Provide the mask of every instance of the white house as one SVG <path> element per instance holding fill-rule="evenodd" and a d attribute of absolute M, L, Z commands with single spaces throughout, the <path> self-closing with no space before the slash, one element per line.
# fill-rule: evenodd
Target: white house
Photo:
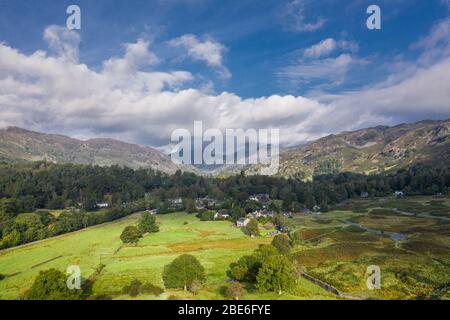
<path fill-rule="evenodd" d="M 245 227 L 250 221 L 250 219 L 246 218 L 239 218 L 236 223 L 236 226 L 240 228 Z"/>
<path fill-rule="evenodd" d="M 220 219 L 226 219 L 230 218 L 230 215 L 226 213 L 218 211 L 217 211 L 214 216 L 214 218 L 215 220 Z"/>
<path fill-rule="evenodd" d="M 404 197 L 404 195 L 403 191 L 395 191 L 394 196 L 395 194 L 395 197 L 399 198 Z"/>
<path fill-rule="evenodd" d="M 102 203 L 98 203 L 95 205 L 99 208 L 105 208 L 109 207 L 109 204 L 105 202 L 100 202 Z"/>

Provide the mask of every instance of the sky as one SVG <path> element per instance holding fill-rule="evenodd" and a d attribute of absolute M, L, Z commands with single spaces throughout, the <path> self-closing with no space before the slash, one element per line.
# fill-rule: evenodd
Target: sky
<path fill-rule="evenodd" d="M 329 134 L 379 125 L 391 125 L 428 119 L 450 119 L 450 0 L 258 0 L 221 1 L 211 0 L 98 0 L 94 1 L 36 0 L 0 0 L 0 127 L 15 126 L 43 132 L 64 134 L 82 139 L 105 137 L 162 148 L 170 144 L 171 133 L 178 128 L 192 129 L 194 121 L 202 120 L 205 128 L 280 129 L 281 146 L 298 145 Z M 75 4 L 81 8 L 81 30 L 67 30 L 67 6 Z M 368 6 L 374 4 L 381 8 L 381 30 L 369 30 L 366 25 Z"/>

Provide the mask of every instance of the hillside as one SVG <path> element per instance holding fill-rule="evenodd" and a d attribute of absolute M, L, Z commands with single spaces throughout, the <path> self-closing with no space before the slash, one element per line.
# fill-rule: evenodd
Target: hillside
<path fill-rule="evenodd" d="M 341 172 L 376 173 L 393 169 L 405 168 L 418 163 L 436 163 L 450 160 L 450 120 L 442 121 L 423 121 L 411 124 L 403 124 L 392 127 L 381 126 L 327 136 L 302 146 L 289 149 L 280 154 L 280 175 L 287 176 L 296 176 L 302 178 L 307 178 L 317 174 L 321 174 Z M 256 168 L 251 168 L 248 172 L 255 172 Z"/>
<path fill-rule="evenodd" d="M 14 161 L 37 161 L 44 160 L 59 163 L 69 163 L 99 165 L 101 166 L 118 165 L 125 166 L 136 169 L 139 168 L 152 168 L 165 172 L 172 173 L 181 168 L 173 163 L 170 158 L 159 151 L 149 147 L 131 144 L 111 139 L 93 139 L 85 141 L 80 140 L 61 135 L 39 133 L 15 127 L 10 127 L 4 130 L 0 130 L 0 160 L 9 162 Z M 192 170 L 189 166 L 182 169 Z"/>

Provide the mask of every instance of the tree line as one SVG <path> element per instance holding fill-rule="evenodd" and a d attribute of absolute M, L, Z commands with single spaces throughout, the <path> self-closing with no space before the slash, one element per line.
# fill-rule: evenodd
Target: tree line
<path fill-rule="evenodd" d="M 5 248 L 81 229 L 85 227 L 118 219 L 131 213 L 148 209 L 158 209 L 158 213 L 165 213 L 180 209 L 171 208 L 170 199 L 181 197 L 184 201 L 181 209 L 190 212 L 196 211 L 193 198 L 208 197 L 223 201 L 219 208 L 229 209 L 233 220 L 241 217 L 254 208 L 248 202 L 249 195 L 265 193 L 278 200 L 270 209 L 276 211 L 284 210 L 297 211 L 307 208 L 312 210 L 317 204 L 323 210 L 348 199 L 360 197 L 363 192 L 372 197 L 387 196 L 400 189 L 407 195 L 433 195 L 438 193 L 447 194 L 450 186 L 450 170 L 448 165 L 438 166 L 417 166 L 388 174 L 366 175 L 351 173 L 341 173 L 315 176 L 311 182 L 293 178 L 240 174 L 226 178 L 207 177 L 179 171 L 170 175 L 150 169 L 133 170 L 129 168 L 116 166 L 106 167 L 68 164 L 56 164 L 44 162 L 21 164 L 5 164 L 0 166 L 0 248 Z M 106 201 L 110 207 L 105 210 L 97 210 L 97 203 Z M 58 217 L 54 216 L 47 210 L 57 209 L 64 210 Z M 199 216 L 205 220 L 210 219 L 211 214 Z"/>

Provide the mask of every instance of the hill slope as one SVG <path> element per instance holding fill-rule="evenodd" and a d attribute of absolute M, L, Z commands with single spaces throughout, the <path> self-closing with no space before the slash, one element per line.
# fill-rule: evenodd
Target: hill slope
<path fill-rule="evenodd" d="M 337 135 L 331 135 L 305 145 L 284 151 L 280 156 L 280 175 L 288 176 L 309 177 L 315 174 L 319 174 L 341 172 L 376 173 L 392 169 L 404 168 L 419 163 L 436 163 L 450 161 L 450 120 L 442 121 L 423 121 L 411 124 L 403 124 L 392 127 L 381 126 L 350 132 L 344 132 Z"/>
<path fill-rule="evenodd" d="M 315 175 L 343 172 L 350 172 L 372 174 L 409 167 L 416 164 L 425 164 L 450 163 L 450 120 L 426 120 L 410 124 L 401 124 L 393 127 L 381 126 L 327 136 L 300 146 L 282 150 L 280 154 L 280 164 L 278 175 L 288 177 L 295 177 L 301 179 L 308 179 Z M 240 173 L 242 169 L 248 174 L 257 174 L 261 172 L 261 165 L 223 165 L 216 168 L 209 173 L 224 177 Z"/>
<path fill-rule="evenodd" d="M 10 127 L 4 130 L 0 130 L 0 160 L 9 162 L 21 160 L 30 161 L 37 161 L 44 160 L 59 163 L 65 163 L 88 164 L 104 166 L 115 165 L 127 166 L 131 168 L 153 168 L 164 172 L 173 173 L 178 169 L 193 170 L 192 168 L 186 167 L 179 167 L 172 162 L 169 157 L 155 149 L 147 147 L 123 142 L 111 139 L 94 139 L 83 141 L 65 136 L 52 134 L 44 134 L 26 130 L 15 127 Z"/>

